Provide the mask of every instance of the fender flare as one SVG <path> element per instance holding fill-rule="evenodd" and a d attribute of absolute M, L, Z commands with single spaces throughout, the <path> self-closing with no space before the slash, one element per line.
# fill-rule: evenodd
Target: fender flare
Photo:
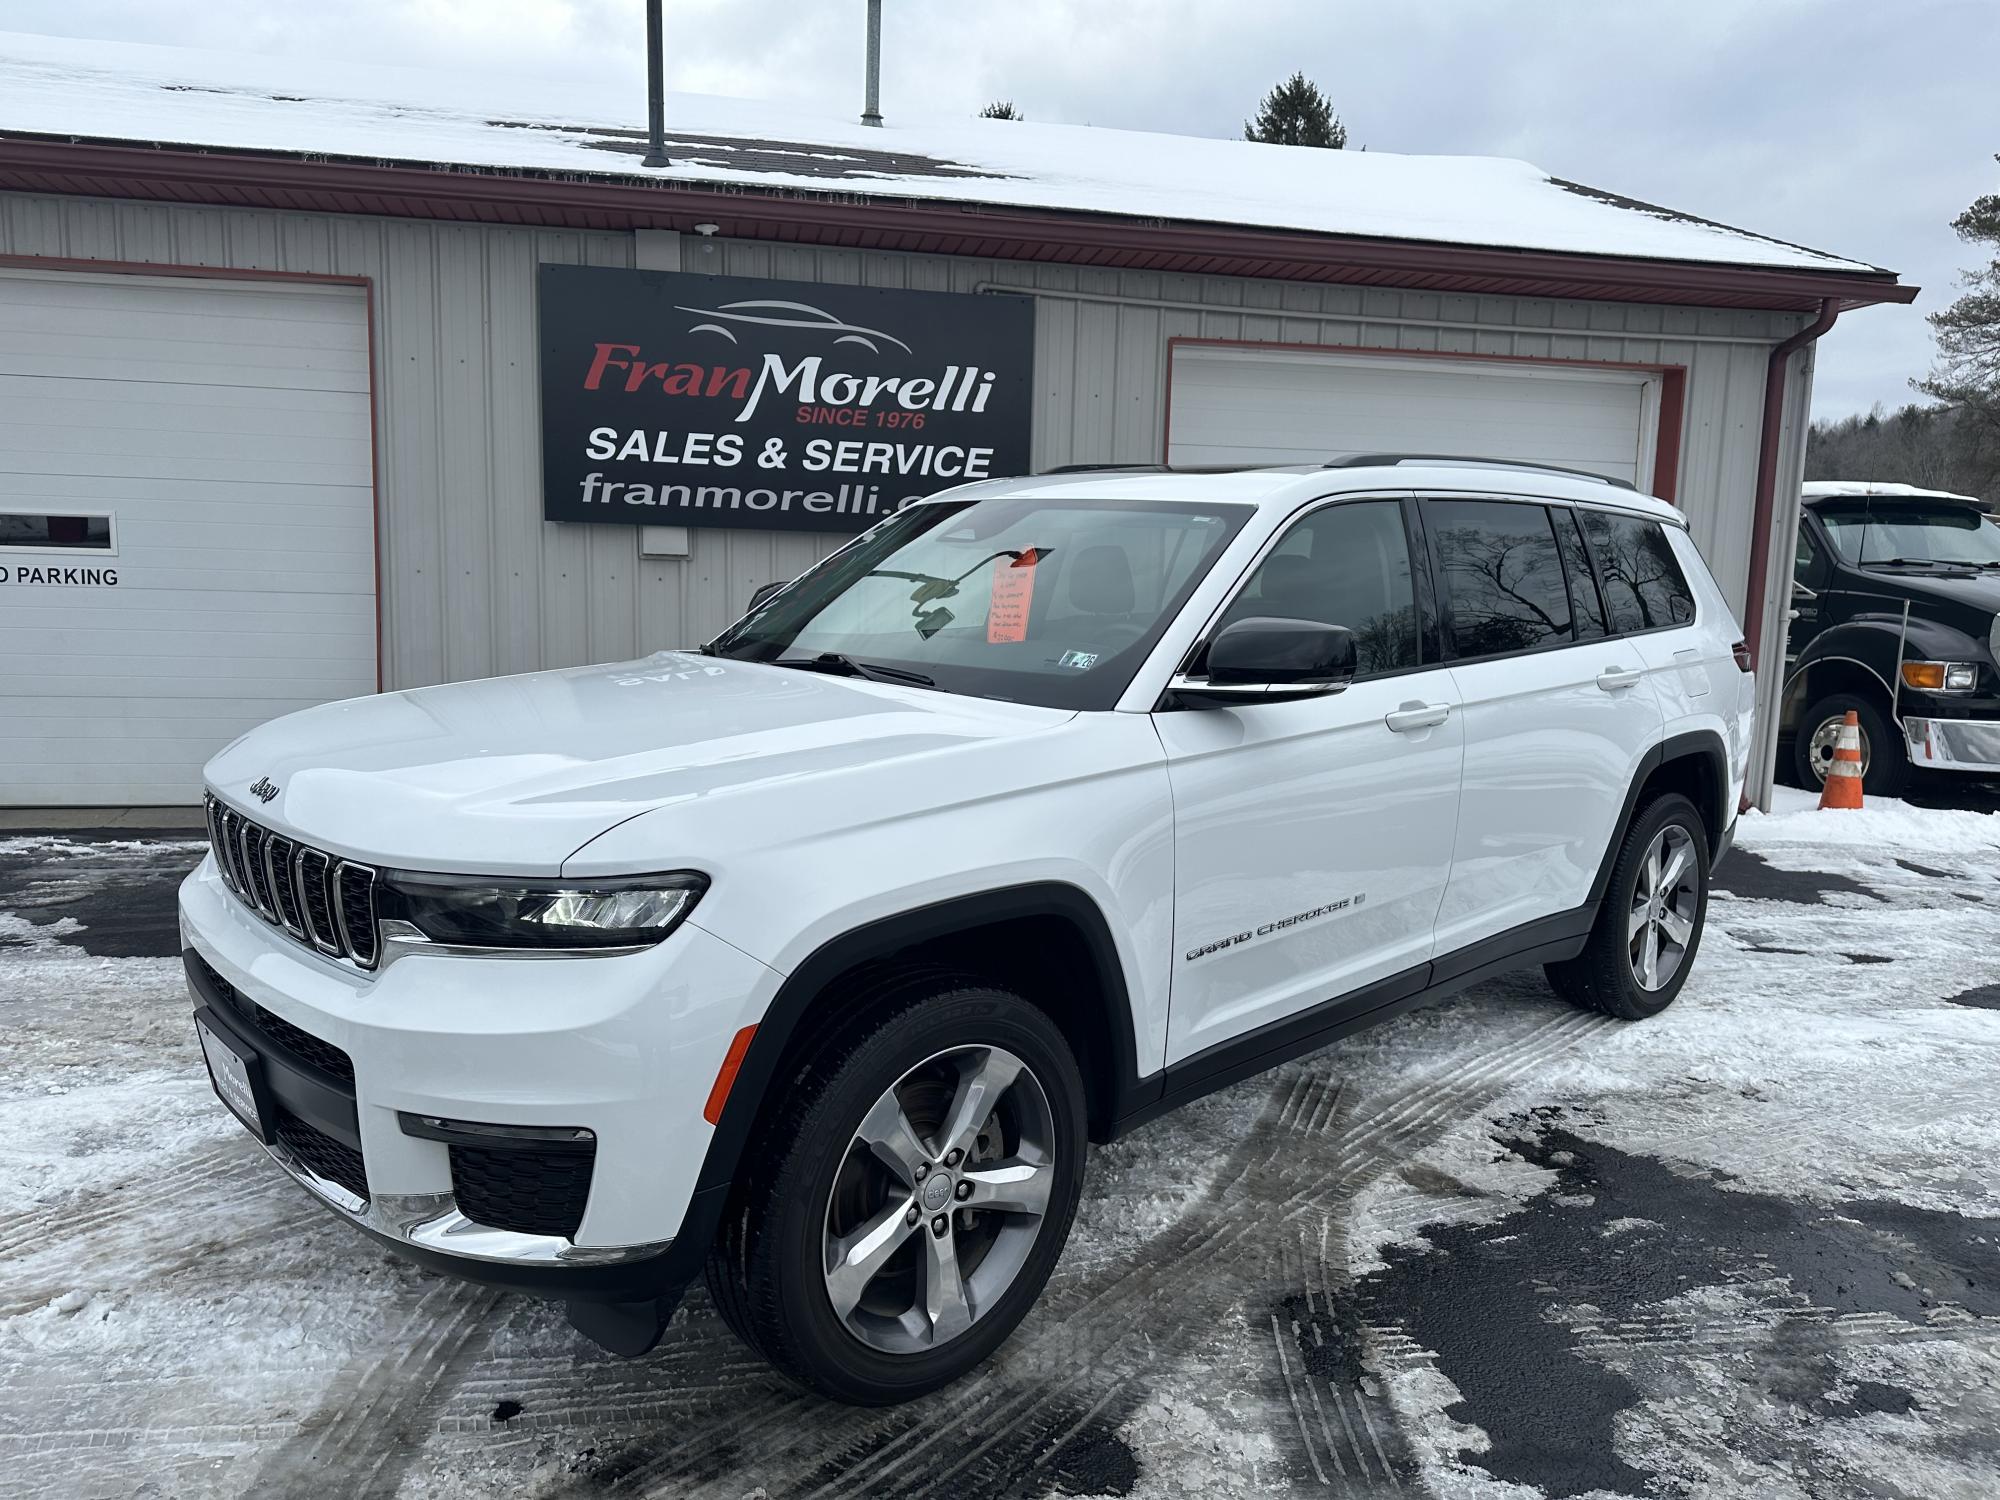
<path fill-rule="evenodd" d="M 1873 617 L 1848 621 L 1816 635 L 1787 673 L 1780 691 L 1781 701 L 1807 672 L 1817 666 L 1838 663 L 1859 668 L 1876 681 L 1885 697 L 1892 700 L 1895 696 L 1891 679 L 1899 664 L 1902 640 L 1900 620 Z"/>
<path fill-rule="evenodd" d="M 815 1001 L 834 980 L 857 965 L 927 942 L 1002 922 L 1032 917 L 1054 917 L 1066 920 L 1083 936 L 1106 1008 L 1114 1095 L 1102 1107 L 1110 1118 L 1122 1114 L 1149 1085 L 1156 1090 L 1162 1085 L 1158 1074 L 1144 1083 L 1139 1079 L 1128 981 L 1106 918 L 1094 898 L 1076 885 L 1052 881 L 1024 884 L 954 898 L 865 923 L 823 943 L 788 975 L 757 1024 L 712 1137 L 696 1185 L 697 1203 L 705 1193 L 721 1199 L 734 1178 L 787 1049 Z"/>
<path fill-rule="evenodd" d="M 1707 762 L 1716 786 L 1717 806 L 1707 810 L 1715 819 L 1715 842 L 1718 846 L 1733 820 L 1733 810 L 1727 806 L 1730 783 L 1727 746 L 1721 735 L 1713 730 L 1695 730 L 1669 737 L 1649 750 L 1639 763 L 1631 779 L 1613 839 L 1609 843 L 1591 887 L 1588 903 L 1592 910 L 1600 906 L 1609 887 L 1612 871 L 1636 812 L 1643 787 L 1660 768 L 1680 760 L 1699 759 Z"/>

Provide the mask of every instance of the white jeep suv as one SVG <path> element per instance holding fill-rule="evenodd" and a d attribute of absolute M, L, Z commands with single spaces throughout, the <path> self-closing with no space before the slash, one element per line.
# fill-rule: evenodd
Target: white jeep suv
<path fill-rule="evenodd" d="M 698 652 L 385 694 L 299 712 L 248 734 L 207 766 L 213 850 L 180 893 L 186 967 L 215 1090 L 287 1172 L 335 1213 L 430 1267 L 566 1300 L 577 1328 L 619 1353 L 652 1348 L 687 1284 L 704 1272 L 723 1317 L 755 1350 L 810 1388 L 857 1403 L 895 1402 L 943 1384 L 991 1353 L 1031 1307 L 1062 1248 L 1079 1200 L 1086 1144 L 1488 975 L 1541 964 L 1561 995 L 1622 1018 L 1654 1015 L 1678 994 L 1700 945 L 1711 866 L 1730 842 L 1745 776 L 1754 688 L 1732 614 L 1673 508 L 1605 480 L 1508 464 L 1379 456 L 1322 466 L 1212 473 L 1092 469 L 966 486 L 906 508 L 768 596 Z"/>

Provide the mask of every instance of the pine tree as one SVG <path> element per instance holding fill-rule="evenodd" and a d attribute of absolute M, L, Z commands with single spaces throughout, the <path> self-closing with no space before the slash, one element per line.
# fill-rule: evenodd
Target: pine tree
<path fill-rule="evenodd" d="M 979 117 L 985 118 L 1016 121 L 1025 119 L 1024 115 L 1020 114 L 1011 100 L 997 100 L 990 103 L 979 112 Z"/>
<path fill-rule="evenodd" d="M 1339 149 L 1346 145 L 1347 131 L 1333 111 L 1330 100 L 1301 72 L 1295 72 L 1290 78 L 1272 88 L 1261 103 L 1256 119 L 1245 123 L 1245 139 L 1266 143 Z"/>
<path fill-rule="evenodd" d="M 1994 247 L 1989 264 L 1965 273 L 1962 294 L 1949 306 L 1928 316 L 1938 343 L 1939 359 L 1930 376 L 1916 385 L 1926 394 L 1972 415 L 1992 440 L 2000 441 L 2000 194 L 1987 194 L 1975 200 L 1952 224 L 1962 240 Z"/>

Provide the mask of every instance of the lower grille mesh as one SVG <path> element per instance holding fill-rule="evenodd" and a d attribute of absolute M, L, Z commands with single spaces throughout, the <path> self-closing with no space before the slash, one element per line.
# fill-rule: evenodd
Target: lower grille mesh
<path fill-rule="evenodd" d="M 296 1026 L 244 996 L 217 971 L 197 955 L 194 961 L 200 965 L 203 975 L 221 995 L 230 1011 L 263 1041 L 345 1084 L 351 1090 L 354 1084 L 354 1070 L 351 1058 L 342 1049 Z"/>
<path fill-rule="evenodd" d="M 573 1238 L 582 1220 L 594 1166 L 594 1142 L 561 1148 L 486 1148 L 454 1145 L 450 1150 L 454 1194 L 460 1212 L 478 1224 L 523 1233 Z"/>
<path fill-rule="evenodd" d="M 290 1113 L 279 1110 L 276 1128 L 277 1139 L 305 1166 L 322 1178 L 333 1181 L 364 1202 L 370 1197 L 361 1154 Z"/>

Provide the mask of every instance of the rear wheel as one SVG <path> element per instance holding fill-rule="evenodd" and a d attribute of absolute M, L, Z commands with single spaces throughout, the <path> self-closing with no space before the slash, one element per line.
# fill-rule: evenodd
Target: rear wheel
<path fill-rule="evenodd" d="M 1662 1012 L 1678 995 L 1692 967 L 1704 927 L 1709 885 L 1709 853 L 1706 830 L 1693 803 L 1680 794 L 1667 794 L 1643 806 L 1626 832 L 1597 920 L 1580 956 L 1545 968 L 1553 988 L 1573 1003 L 1624 1019 L 1642 1019 Z"/>
<path fill-rule="evenodd" d="M 1801 719 L 1794 746 L 1795 772 L 1799 785 L 1812 792 L 1823 788 L 1847 711 L 1856 712 L 1860 730 L 1864 792 L 1870 796 L 1899 797 L 1909 784 L 1911 768 L 1903 736 L 1869 697 L 1851 693 L 1837 693 L 1815 702 Z"/>
<path fill-rule="evenodd" d="M 1080 1193 L 1085 1145 L 1083 1088 L 1077 1065 L 1059 1029 L 1041 1010 L 1003 989 L 936 977 L 895 987 L 887 1009 L 820 1055 L 753 1148 L 759 1164 L 733 1205 L 708 1266 L 710 1287 L 729 1324 L 783 1373 L 826 1396 L 869 1406 L 910 1399 L 956 1379 L 997 1348 L 1032 1306 L 1064 1245 Z"/>

